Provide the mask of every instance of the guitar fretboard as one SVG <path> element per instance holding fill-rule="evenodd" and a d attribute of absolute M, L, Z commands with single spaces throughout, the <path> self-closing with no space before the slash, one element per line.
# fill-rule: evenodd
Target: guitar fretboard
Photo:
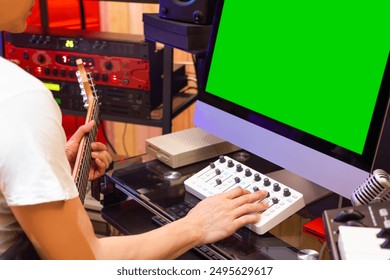
<path fill-rule="evenodd" d="M 93 128 L 89 133 L 85 135 L 80 144 L 78 155 L 75 165 L 74 175 L 73 175 L 76 186 L 79 192 L 79 197 L 82 203 L 84 203 L 88 187 L 88 183 L 89 175 L 91 164 L 91 154 L 92 150 L 91 145 L 96 139 L 97 133 L 97 129 L 99 121 L 99 103 L 96 92 L 92 77 L 90 73 L 85 73 L 88 80 L 89 85 L 89 89 L 94 94 L 91 98 L 92 98 L 89 103 L 85 103 L 88 105 L 88 112 L 86 120 L 86 124 L 92 120 L 94 120 L 96 125 Z M 81 82 L 80 83 L 80 87 L 83 88 Z"/>

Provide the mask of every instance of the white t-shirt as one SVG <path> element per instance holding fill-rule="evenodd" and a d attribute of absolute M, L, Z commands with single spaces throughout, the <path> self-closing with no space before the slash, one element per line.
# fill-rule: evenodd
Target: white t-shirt
<path fill-rule="evenodd" d="M 66 157 L 65 150 L 66 137 L 61 122 L 61 112 L 51 93 L 40 81 L 23 70 L 18 66 L 0 57 L 0 255 L 10 246 L 17 241 L 21 231 L 20 227 L 8 206 L 29 205 L 47 202 L 70 199 L 78 196 L 78 192 L 71 175 L 71 169 Z"/>

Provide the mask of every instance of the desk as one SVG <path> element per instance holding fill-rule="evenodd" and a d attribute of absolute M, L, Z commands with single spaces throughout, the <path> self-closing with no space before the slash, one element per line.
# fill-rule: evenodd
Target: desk
<path fill-rule="evenodd" d="M 104 175 L 104 186 L 101 191 L 103 195 L 101 202 L 103 206 L 102 211 L 102 217 L 122 234 L 136 234 L 148 231 L 157 227 L 156 219 L 161 222 L 166 223 L 176 219 L 171 212 L 172 207 L 184 203 L 195 205 L 199 200 L 185 191 L 183 181 L 208 164 L 212 160 L 197 163 L 189 166 L 173 169 L 158 161 L 144 156 L 140 156 L 116 163 L 114 170 Z M 303 225 L 312 219 L 321 216 L 323 210 L 337 208 L 337 202 L 331 197 L 327 197 L 312 205 L 308 205 L 275 227 L 269 232 L 261 236 L 254 233 L 245 227 L 239 230 L 233 235 L 223 240 L 207 246 L 207 250 L 211 250 L 214 256 L 202 254 L 200 248 L 196 248 L 184 254 L 181 258 L 188 259 L 218 258 L 227 259 L 288 259 L 296 260 L 298 251 L 302 249 L 312 249 L 319 252 L 323 244 L 315 238 L 303 233 Z M 264 174 L 275 171 L 278 167 L 252 155 L 251 162 L 244 162 L 250 167 L 252 163 Z M 168 180 L 166 175 L 172 172 L 179 172 L 182 177 Z M 329 259 L 327 251 L 322 258 Z"/>

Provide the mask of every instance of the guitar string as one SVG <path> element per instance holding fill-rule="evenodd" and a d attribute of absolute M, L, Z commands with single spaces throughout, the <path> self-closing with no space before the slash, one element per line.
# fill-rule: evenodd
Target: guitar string
<path fill-rule="evenodd" d="M 81 152 L 80 167 L 77 174 L 76 179 L 76 185 L 78 189 L 79 193 L 79 197 L 84 204 L 85 197 L 87 190 L 88 181 L 89 175 L 89 171 L 91 163 L 90 152 L 91 154 L 91 146 L 92 142 L 96 139 L 98 122 L 99 110 L 99 105 L 95 88 L 92 77 L 90 73 L 86 73 L 88 81 L 94 96 L 94 100 L 92 106 L 92 116 L 91 120 L 95 120 L 96 123 L 93 129 L 88 134 L 85 141 Z"/>

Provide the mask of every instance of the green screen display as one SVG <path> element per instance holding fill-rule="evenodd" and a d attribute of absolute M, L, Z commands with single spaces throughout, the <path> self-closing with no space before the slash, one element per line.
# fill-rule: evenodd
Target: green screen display
<path fill-rule="evenodd" d="M 225 1 L 208 79 L 206 90 L 220 97 L 315 136 L 359 154 L 362 153 L 390 49 L 390 1 L 337 1 L 333 0 L 321 1 L 253 1 L 244 4 L 240 1 Z"/>

